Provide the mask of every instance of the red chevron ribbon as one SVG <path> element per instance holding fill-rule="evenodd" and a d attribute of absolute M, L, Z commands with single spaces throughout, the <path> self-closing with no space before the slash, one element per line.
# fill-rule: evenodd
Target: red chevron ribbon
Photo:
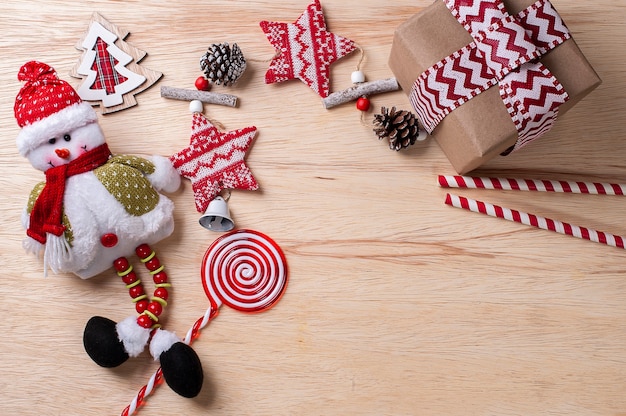
<path fill-rule="evenodd" d="M 555 121 L 559 106 L 568 100 L 569 96 L 558 81 L 543 64 L 536 59 L 570 38 L 569 31 L 549 0 L 539 0 L 516 15 L 510 15 L 501 0 L 443 0 L 453 15 L 472 36 L 473 42 L 444 58 L 420 75 L 414 84 L 409 98 L 429 134 L 453 110 L 494 85 L 499 84 L 500 95 L 518 132 L 518 139 L 512 150 L 516 150 L 548 131 Z"/>

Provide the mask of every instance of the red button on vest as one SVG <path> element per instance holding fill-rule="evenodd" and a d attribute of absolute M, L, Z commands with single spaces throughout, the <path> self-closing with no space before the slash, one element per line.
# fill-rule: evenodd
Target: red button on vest
<path fill-rule="evenodd" d="M 110 248 L 115 246 L 118 242 L 118 238 L 116 234 L 112 233 L 108 233 L 101 236 L 101 244 L 105 247 Z"/>

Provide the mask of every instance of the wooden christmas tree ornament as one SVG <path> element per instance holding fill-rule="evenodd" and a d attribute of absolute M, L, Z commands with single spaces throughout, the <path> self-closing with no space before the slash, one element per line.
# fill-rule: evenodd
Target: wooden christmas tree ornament
<path fill-rule="evenodd" d="M 77 63 L 72 69 L 70 75 L 76 78 L 82 78 L 83 81 L 77 91 L 82 100 L 86 101 L 95 106 L 100 105 L 102 114 L 104 114 L 126 109 L 137 104 L 135 95 L 145 90 L 157 82 L 163 74 L 143 67 L 138 63 L 148 54 L 124 41 L 130 33 L 121 30 L 98 13 L 94 13 L 92 17 L 87 31 L 75 46 L 78 50 L 82 50 L 83 54 Z"/>

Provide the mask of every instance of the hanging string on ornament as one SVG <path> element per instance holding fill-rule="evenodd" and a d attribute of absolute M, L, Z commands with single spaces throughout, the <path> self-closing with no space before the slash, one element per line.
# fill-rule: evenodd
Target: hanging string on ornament
<path fill-rule="evenodd" d="M 356 47 L 360 53 L 360 58 L 356 70 L 351 73 L 351 80 L 354 86 L 340 91 L 334 92 L 322 99 L 322 103 L 325 108 L 329 109 L 342 104 L 356 100 L 356 105 L 357 109 L 363 112 L 367 112 L 370 107 L 370 102 L 369 97 L 373 95 L 396 91 L 400 88 L 395 77 L 366 82 L 365 74 L 360 69 L 365 56 L 364 51 L 358 44 Z"/>

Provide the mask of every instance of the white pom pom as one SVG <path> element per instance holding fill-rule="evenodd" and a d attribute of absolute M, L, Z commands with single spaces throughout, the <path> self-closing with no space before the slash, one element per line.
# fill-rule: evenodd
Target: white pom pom
<path fill-rule="evenodd" d="M 203 112 L 203 103 L 199 100 L 192 100 L 190 103 L 189 108 L 190 112 L 194 113 L 197 112 Z"/>
<path fill-rule="evenodd" d="M 161 354 L 166 351 L 170 349 L 172 345 L 182 340 L 172 332 L 160 329 L 155 332 L 155 333 L 150 343 L 149 349 L 151 354 L 155 360 L 158 360 Z"/>
<path fill-rule="evenodd" d="M 168 158 L 161 156 L 156 155 L 146 157 L 153 162 L 155 169 L 154 173 L 146 175 L 146 176 L 156 190 L 170 193 L 174 192 L 180 188 L 181 181 L 179 173 L 177 172 Z"/>
<path fill-rule="evenodd" d="M 363 83 L 365 80 L 365 76 L 363 72 L 359 70 L 360 71 L 356 71 L 352 72 L 351 77 L 352 83 Z"/>
<path fill-rule="evenodd" d="M 144 349 L 150 337 L 150 329 L 141 327 L 137 322 L 135 317 L 131 316 L 118 323 L 116 329 L 119 339 L 123 344 L 127 353 L 132 357 L 138 356 Z"/>

